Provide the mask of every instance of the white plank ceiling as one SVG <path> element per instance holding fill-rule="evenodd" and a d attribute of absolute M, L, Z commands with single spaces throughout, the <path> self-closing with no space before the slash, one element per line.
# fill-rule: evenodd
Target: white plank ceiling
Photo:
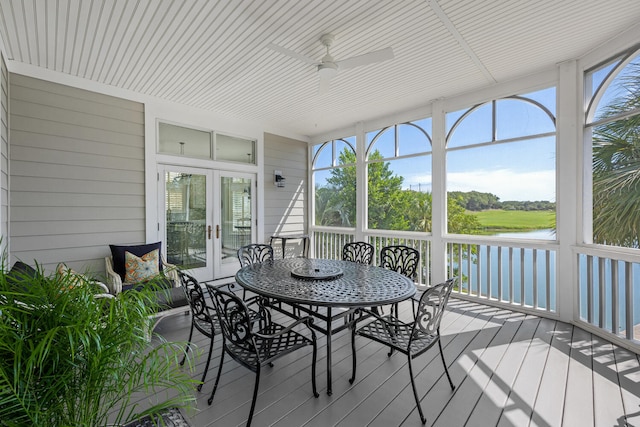
<path fill-rule="evenodd" d="M 457 95 L 546 69 L 562 61 L 577 58 L 640 22 L 640 1 L 636 0 L 307 0 L 22 0 L 0 0 L 0 33 L 10 65 L 13 61 L 51 70 L 247 120 L 273 128 L 311 137 L 336 129 L 428 104 L 433 99 Z M 396 56 L 391 61 L 339 71 L 326 94 L 318 94 L 318 76 L 315 67 L 268 48 L 270 42 L 318 60 L 325 54 L 318 37 L 329 32 L 336 36 L 331 52 L 337 60 L 391 46 Z"/>

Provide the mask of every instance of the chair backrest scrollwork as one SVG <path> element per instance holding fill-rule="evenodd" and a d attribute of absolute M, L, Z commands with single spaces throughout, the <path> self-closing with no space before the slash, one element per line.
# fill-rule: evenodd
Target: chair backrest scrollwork
<path fill-rule="evenodd" d="M 241 267 L 243 267 L 257 263 L 261 263 L 266 261 L 270 261 L 274 258 L 272 246 L 267 244 L 249 244 L 238 249 L 237 254 Z"/>
<path fill-rule="evenodd" d="M 228 292 L 214 286 L 207 286 L 207 287 L 215 306 L 223 336 L 227 340 L 236 346 L 244 349 L 250 352 L 255 352 L 255 346 L 252 337 L 253 322 L 248 309 L 242 299 L 230 292 Z"/>
<path fill-rule="evenodd" d="M 418 268 L 420 259 L 420 254 L 416 249 L 402 245 L 384 246 L 380 252 L 380 267 L 395 271 L 415 281 L 417 277 Z"/>
<path fill-rule="evenodd" d="M 210 308 L 207 306 L 204 292 L 197 280 L 190 275 L 179 270 L 177 271 L 180 281 L 187 298 L 193 317 L 201 321 L 210 322 L 212 318 L 210 318 L 216 314 L 209 312 Z"/>
<path fill-rule="evenodd" d="M 456 277 L 449 279 L 442 283 L 436 285 L 425 290 L 419 302 L 415 318 L 414 331 L 419 331 L 428 334 L 439 334 L 440 323 L 450 295 L 455 283 Z"/>
<path fill-rule="evenodd" d="M 342 258 L 344 261 L 348 261 L 371 265 L 373 260 L 374 254 L 374 247 L 370 244 L 366 242 L 348 242 L 343 247 Z"/>

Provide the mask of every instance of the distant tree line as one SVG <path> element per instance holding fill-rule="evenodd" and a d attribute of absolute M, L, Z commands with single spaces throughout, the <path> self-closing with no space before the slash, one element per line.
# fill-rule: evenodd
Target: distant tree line
<path fill-rule="evenodd" d="M 507 201 L 501 202 L 498 196 L 493 194 L 475 191 L 463 192 L 454 191 L 448 193 L 450 197 L 454 199 L 468 211 L 480 211 L 492 209 L 514 210 L 531 211 L 555 210 L 555 202 L 545 201 Z"/>

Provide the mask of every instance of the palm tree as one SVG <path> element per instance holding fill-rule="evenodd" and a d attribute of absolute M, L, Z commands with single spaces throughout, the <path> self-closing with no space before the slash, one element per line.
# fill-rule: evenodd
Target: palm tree
<path fill-rule="evenodd" d="M 640 113 L 633 116 L 609 122 L 596 127 L 593 132 L 593 239 L 595 243 L 638 248 L 640 240 Z M 602 118 L 613 117 L 640 108 L 640 63 L 632 63 L 627 66 L 631 72 L 621 77 L 621 85 L 624 89 L 624 94 L 613 101 L 603 110 Z"/>

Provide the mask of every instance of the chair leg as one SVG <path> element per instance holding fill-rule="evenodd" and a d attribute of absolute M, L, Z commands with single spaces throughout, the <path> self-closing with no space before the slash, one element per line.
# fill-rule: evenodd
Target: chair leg
<path fill-rule="evenodd" d="M 188 350 L 189 350 L 191 346 L 191 342 L 193 334 L 194 328 L 193 320 L 192 319 L 191 327 L 189 335 L 185 349 L 185 353 L 180 363 L 181 366 L 183 366 L 186 360 Z"/>
<path fill-rule="evenodd" d="M 316 379 L 316 372 L 317 350 L 317 345 L 315 341 L 313 341 L 312 366 L 312 388 L 314 397 L 317 398 L 319 397 L 319 393 L 317 392 Z"/>
<path fill-rule="evenodd" d="M 415 383 L 412 365 L 412 360 L 410 355 L 408 355 L 408 363 L 411 382 L 412 387 L 417 407 L 420 417 L 422 424 L 426 424 L 426 419 L 424 416 L 421 406 L 420 400 L 417 391 Z"/>
<path fill-rule="evenodd" d="M 216 379 L 213 389 L 210 396 L 208 400 L 208 405 L 211 405 L 218 386 L 219 380 L 221 375 L 225 352 L 224 348 L 225 344 L 224 339 L 223 342 L 222 346 L 223 348 L 222 353 L 220 359 L 217 376 Z"/>
<path fill-rule="evenodd" d="M 438 339 L 438 344 L 440 352 L 441 359 L 444 367 L 445 372 L 452 390 L 455 390 L 455 387 L 451 379 L 446 362 L 445 361 L 442 348 L 440 339 Z"/>
<path fill-rule="evenodd" d="M 349 380 L 350 384 L 353 384 L 355 380 L 356 372 L 356 355 L 355 338 L 356 324 L 354 323 L 351 328 L 351 337 L 352 359 L 352 375 L 350 379 Z"/>
<path fill-rule="evenodd" d="M 250 427 L 250 423 L 251 424 L 254 411 L 257 398 L 260 376 L 261 367 L 258 363 L 256 374 L 256 378 L 255 382 L 253 395 L 250 412 L 249 415 L 247 422 L 246 427 Z"/>
<path fill-rule="evenodd" d="M 207 375 L 211 359 L 212 352 L 213 350 L 214 337 L 213 335 L 210 339 L 210 345 L 209 350 L 208 357 L 200 383 L 197 388 L 198 391 L 201 391 L 206 377 Z"/>

